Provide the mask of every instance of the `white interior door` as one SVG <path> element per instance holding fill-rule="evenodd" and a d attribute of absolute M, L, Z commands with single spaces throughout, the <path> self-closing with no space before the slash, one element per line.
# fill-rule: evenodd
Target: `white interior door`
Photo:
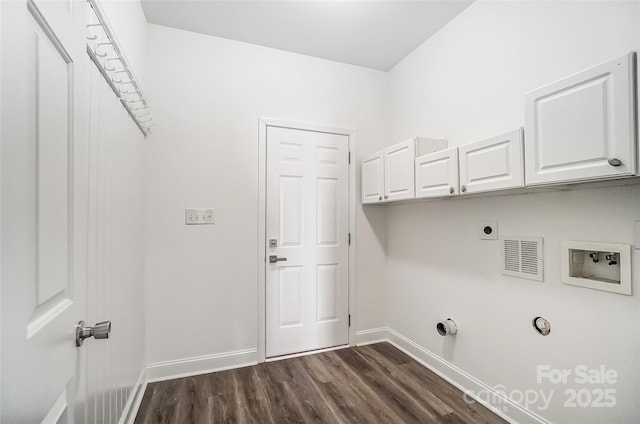
<path fill-rule="evenodd" d="M 87 239 L 87 169 L 88 149 L 86 127 L 86 58 L 84 32 L 85 2 L 33 1 L 1 1 L 2 14 L 2 106 L 1 192 L 2 216 L 1 291 L 2 301 L 2 399 L 0 423 L 84 423 L 84 360 L 82 351 L 75 346 L 75 325 L 86 315 Z"/>
<path fill-rule="evenodd" d="M 266 266 L 266 356 L 269 357 L 347 344 L 348 338 L 348 136 L 275 127 L 267 128 Z M 286 260 L 270 263 L 270 255 Z"/>

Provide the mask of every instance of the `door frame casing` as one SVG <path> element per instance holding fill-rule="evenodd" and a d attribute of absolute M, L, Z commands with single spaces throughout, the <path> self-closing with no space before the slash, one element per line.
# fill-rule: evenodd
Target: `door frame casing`
<path fill-rule="evenodd" d="M 268 127 L 275 127 L 343 135 L 348 137 L 348 151 L 350 152 L 352 161 L 349 165 L 348 173 L 349 177 L 348 186 L 348 223 L 351 242 L 348 246 L 348 289 L 349 297 L 348 306 L 351 319 L 348 334 L 350 347 L 355 343 L 356 313 L 356 271 L 355 267 L 356 225 L 355 215 L 356 209 L 356 168 L 354 164 L 356 144 L 356 130 L 333 126 L 274 119 L 259 117 L 258 152 L 258 250 L 257 255 L 258 277 L 258 295 L 257 299 L 258 323 L 257 363 L 265 362 L 266 356 L 266 173 L 267 159 L 266 154 L 267 132 Z"/>

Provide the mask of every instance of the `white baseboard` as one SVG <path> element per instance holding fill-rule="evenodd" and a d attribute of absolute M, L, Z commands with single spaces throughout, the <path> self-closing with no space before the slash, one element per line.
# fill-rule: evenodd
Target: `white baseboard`
<path fill-rule="evenodd" d="M 140 373 L 138 378 L 128 398 L 120 418 L 117 424 L 134 424 L 135 419 L 147 385 L 145 374 L 145 369 L 143 368 Z"/>
<path fill-rule="evenodd" d="M 381 327 L 379 328 L 370 329 L 366 330 L 356 331 L 356 339 L 355 343 L 357 346 L 361 346 L 390 340 L 390 333 L 388 327 Z"/>
<path fill-rule="evenodd" d="M 504 396 L 499 392 L 452 364 L 446 361 L 403 335 L 388 327 L 356 331 L 356 344 L 360 346 L 385 341 L 390 343 L 444 379 L 449 382 L 504 419 L 513 424 L 549 424 L 547 421 Z M 487 403 L 486 401 L 475 396 L 474 393 L 488 393 L 492 394 L 486 397 L 490 399 L 491 403 Z"/>
<path fill-rule="evenodd" d="M 153 382 L 178 378 L 243 367 L 257 364 L 257 349 L 247 349 L 182 359 L 148 364 L 145 368 L 147 382 Z"/>
<path fill-rule="evenodd" d="M 498 415 L 509 422 L 515 424 L 549 424 L 547 421 L 506 397 L 499 392 L 454 365 L 434 354 L 410 339 L 391 329 L 388 329 L 390 337 L 388 341 L 444 379 L 449 382 Z M 477 397 L 474 393 L 490 393 L 490 403 Z"/>

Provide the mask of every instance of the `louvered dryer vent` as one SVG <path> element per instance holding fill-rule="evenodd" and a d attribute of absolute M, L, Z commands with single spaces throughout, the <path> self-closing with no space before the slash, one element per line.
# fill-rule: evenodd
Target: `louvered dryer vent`
<path fill-rule="evenodd" d="M 512 276 L 539 281 L 543 281 L 543 238 L 537 237 L 505 236 L 502 240 L 502 274 Z"/>

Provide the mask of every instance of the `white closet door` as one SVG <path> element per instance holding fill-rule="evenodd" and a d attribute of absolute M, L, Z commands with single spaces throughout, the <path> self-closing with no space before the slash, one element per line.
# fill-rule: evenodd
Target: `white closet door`
<path fill-rule="evenodd" d="M 379 151 L 363 160 L 361 164 L 361 178 L 362 200 L 362 204 L 374 203 L 378 203 L 383 200 L 384 192 L 384 174 L 383 151 Z"/>
<path fill-rule="evenodd" d="M 524 185 L 522 140 L 523 136 L 522 128 L 514 131 L 484 140 L 464 145 L 459 147 L 460 177 L 460 192 L 465 193 L 472 193 L 519 187 Z"/>
<path fill-rule="evenodd" d="M 414 182 L 415 139 L 410 139 L 392 146 L 384 150 L 384 164 L 385 188 L 384 201 L 390 201 L 409 199 L 415 197 Z"/>
<path fill-rule="evenodd" d="M 416 198 L 440 197 L 454 195 L 458 193 L 459 178 L 458 171 L 458 148 L 450 148 L 416 158 L 415 161 L 415 181 Z"/>
<path fill-rule="evenodd" d="M 635 54 L 631 54 L 589 69 L 527 93 L 525 98 L 526 158 L 526 179 L 527 185 L 617 177 L 636 174 L 635 97 L 635 74 L 634 70 Z"/>
<path fill-rule="evenodd" d="M 86 319 L 88 179 L 87 82 L 86 78 L 87 62 L 85 47 L 85 2 L 29 1 L 0 1 L 3 37 L 1 51 L 2 95 L 1 193 L 2 237 L 1 268 L 2 314 L 2 365 L 0 423 L 87 423 L 84 406 L 85 357 L 87 350 L 75 346 L 75 327 L 79 320 Z"/>
<path fill-rule="evenodd" d="M 266 280 L 266 356 L 269 357 L 347 344 L 348 338 L 348 136 L 275 127 L 269 127 L 267 131 L 267 212 L 266 233 L 267 237 Z M 279 261 L 270 263 L 269 256 L 275 256 Z"/>

